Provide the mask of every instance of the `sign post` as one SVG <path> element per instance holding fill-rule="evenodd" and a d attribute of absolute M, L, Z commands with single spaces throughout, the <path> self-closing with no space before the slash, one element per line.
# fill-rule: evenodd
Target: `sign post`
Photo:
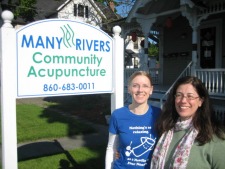
<path fill-rule="evenodd" d="M 124 42 L 122 38 L 120 37 L 121 29 L 119 26 L 115 26 L 113 29 L 114 35 L 113 40 L 114 38 L 114 45 L 113 52 L 114 50 L 113 57 L 114 58 L 113 67 L 114 72 L 113 75 L 113 83 L 114 91 L 111 96 L 111 112 L 117 108 L 122 107 L 124 103 Z"/>
<path fill-rule="evenodd" d="M 13 19 L 13 15 L 10 11 L 6 11 L 2 13 L 2 18 L 4 18 L 4 22 L 0 32 L 0 36 L 1 66 L 1 104 L 2 138 L 2 165 L 3 169 L 17 169 L 17 143 L 16 122 L 16 57 L 15 59 L 16 53 L 16 44 L 11 42 L 15 42 L 15 30 L 11 24 L 11 20 Z"/>

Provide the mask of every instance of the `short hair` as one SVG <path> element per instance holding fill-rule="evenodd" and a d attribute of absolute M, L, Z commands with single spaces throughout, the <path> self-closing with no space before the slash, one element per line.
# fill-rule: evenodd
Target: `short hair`
<path fill-rule="evenodd" d="M 144 71 L 138 71 L 134 72 L 129 78 L 128 81 L 128 85 L 130 85 L 132 81 L 135 77 L 140 76 L 140 75 L 143 76 L 147 77 L 149 79 L 151 86 L 152 84 L 152 77 L 151 76 L 148 72 Z"/>

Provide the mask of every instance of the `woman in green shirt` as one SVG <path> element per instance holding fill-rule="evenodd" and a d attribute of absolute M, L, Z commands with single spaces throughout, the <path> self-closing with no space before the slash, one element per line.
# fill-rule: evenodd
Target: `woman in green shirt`
<path fill-rule="evenodd" d="M 154 151 L 151 163 L 151 169 L 221 169 L 225 169 L 225 132 L 224 128 L 217 120 L 211 105 L 209 95 L 204 85 L 198 78 L 191 76 L 181 78 L 177 81 L 169 95 L 167 100 L 162 110 L 161 116 L 158 122 L 158 128 L 160 137 Z"/>

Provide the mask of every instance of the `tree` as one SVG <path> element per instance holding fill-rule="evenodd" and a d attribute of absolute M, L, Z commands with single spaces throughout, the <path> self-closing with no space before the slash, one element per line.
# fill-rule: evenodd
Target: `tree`
<path fill-rule="evenodd" d="M 34 17 L 37 15 L 36 8 L 33 6 L 36 4 L 36 0 L 19 0 L 18 5 L 18 6 L 15 11 L 14 13 L 15 17 L 19 17 L 23 18 L 26 22 L 34 21 Z"/>
<path fill-rule="evenodd" d="M 154 57 L 158 60 L 159 53 L 159 49 L 157 45 L 153 43 L 151 43 L 149 49 L 148 47 L 148 51 L 149 57 Z"/>
<path fill-rule="evenodd" d="M 36 0 L 8 0 L 7 4 L 2 2 L 4 0 L 1 0 L 1 5 L 2 10 L 9 10 L 13 12 L 16 19 L 17 18 L 22 18 L 24 21 L 29 22 L 34 21 L 34 17 L 36 16 L 37 12 L 36 13 L 36 8 L 34 7 L 36 3 Z"/>
<path fill-rule="evenodd" d="M 126 17 L 130 11 L 135 1 L 136 0 L 113 0 L 114 4 L 115 4 L 116 10 L 114 11 L 122 17 Z M 109 4 L 110 1 L 112 1 L 112 0 L 95 0 L 98 2 L 104 3 L 105 5 Z"/>

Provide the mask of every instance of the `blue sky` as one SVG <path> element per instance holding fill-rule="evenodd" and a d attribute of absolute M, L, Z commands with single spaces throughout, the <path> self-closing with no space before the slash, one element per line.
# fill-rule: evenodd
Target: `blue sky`
<path fill-rule="evenodd" d="M 134 2 L 134 0 L 116 0 L 116 2 L 121 3 L 123 4 L 121 6 L 120 4 L 117 8 L 116 6 L 117 12 L 117 13 L 123 17 L 126 17 L 132 7 L 131 3 L 132 5 Z"/>

